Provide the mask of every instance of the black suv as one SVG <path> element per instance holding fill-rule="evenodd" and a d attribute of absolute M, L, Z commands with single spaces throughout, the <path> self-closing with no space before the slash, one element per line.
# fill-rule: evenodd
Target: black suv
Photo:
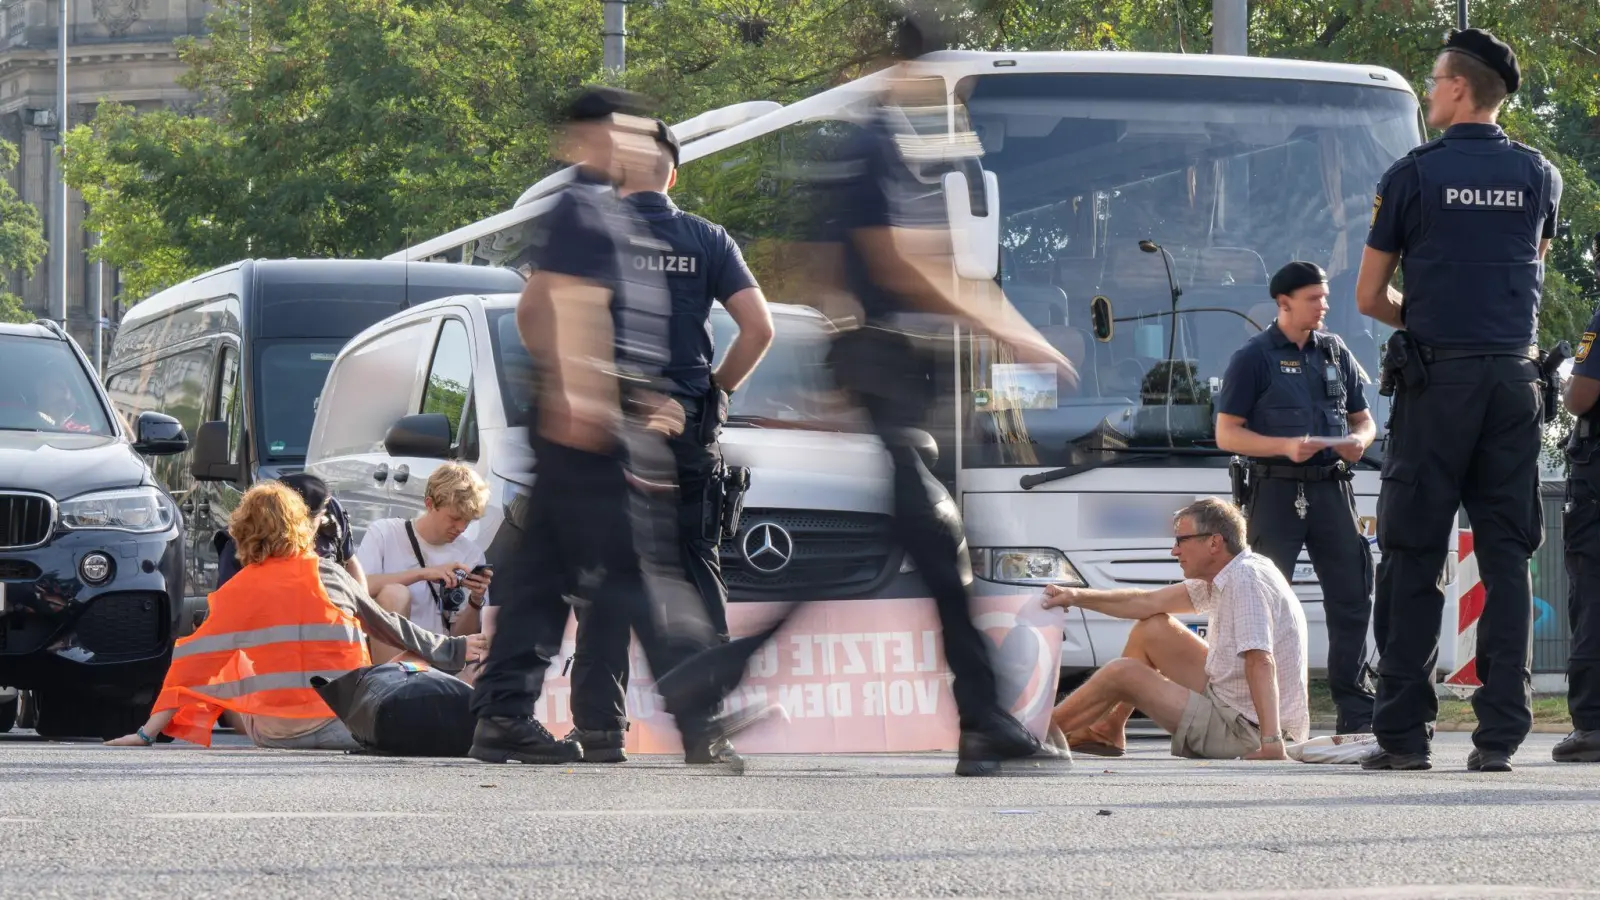
<path fill-rule="evenodd" d="M 184 533 L 177 504 L 156 483 L 142 456 L 183 453 L 189 441 L 176 418 L 144 412 L 131 427 L 119 420 L 79 346 L 52 321 L 28 325 L 0 324 L 0 688 L 18 689 L 0 694 L 0 732 L 12 728 L 22 696 L 27 698 L 27 721 L 46 737 L 112 737 L 129 733 L 144 721 L 165 676 L 183 608 Z"/>

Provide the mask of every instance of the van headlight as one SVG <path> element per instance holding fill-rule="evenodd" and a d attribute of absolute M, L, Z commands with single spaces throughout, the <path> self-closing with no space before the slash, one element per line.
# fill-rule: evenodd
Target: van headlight
<path fill-rule="evenodd" d="M 86 494 L 58 504 L 59 522 L 65 528 L 76 530 L 113 530 L 141 533 L 161 532 L 173 526 L 176 512 L 165 496 L 158 489 L 151 487 L 139 487 Z"/>
<path fill-rule="evenodd" d="M 985 580 L 998 583 L 1031 586 L 1058 584 L 1083 588 L 1087 583 L 1061 552 L 1052 548 L 973 548 L 971 554 L 975 575 Z"/>

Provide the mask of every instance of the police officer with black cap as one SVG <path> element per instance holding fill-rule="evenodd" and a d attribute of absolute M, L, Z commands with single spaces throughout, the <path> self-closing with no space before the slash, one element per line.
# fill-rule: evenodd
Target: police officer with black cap
<path fill-rule="evenodd" d="M 1217 407 L 1217 445 L 1247 458 L 1248 492 L 1241 500 L 1247 511 L 1251 548 L 1272 560 L 1289 581 L 1303 546 L 1307 549 L 1322 589 L 1328 641 L 1328 674 L 1341 735 L 1370 730 L 1374 698 L 1364 680 L 1373 575 L 1371 548 L 1361 533 L 1351 483 L 1351 465 L 1359 461 L 1377 434 L 1364 394 L 1361 371 L 1339 336 L 1321 330 L 1328 308 L 1327 274 L 1314 263 L 1298 261 L 1287 264 L 1271 278 L 1269 289 L 1278 306 L 1278 318 L 1236 352 L 1229 363 Z"/>
<path fill-rule="evenodd" d="M 727 592 L 718 556 L 726 492 L 740 489 L 723 463 L 717 441 L 719 425 L 726 419 L 729 395 L 743 384 L 772 343 L 773 327 L 766 300 L 735 242 L 722 227 L 679 209 L 666 193 L 676 182 L 680 148 L 669 127 L 658 119 L 654 124 L 658 152 L 638 166 L 622 170 L 618 191 L 658 245 L 636 260 L 646 271 L 663 275 L 671 298 L 668 358 L 663 374 L 670 380 L 668 389 L 685 412 L 685 428 L 668 441 L 676 461 L 680 502 L 679 537 L 684 572 L 698 592 L 719 640 L 729 640 L 726 612 Z M 626 723 L 625 694 L 629 671 L 629 623 L 614 617 L 581 616 L 572 669 L 573 737 L 586 747 L 584 761 L 621 762 Z M 721 302 L 740 330 L 719 366 L 713 371 L 714 342 L 710 317 L 713 303 Z"/>
<path fill-rule="evenodd" d="M 1546 252 L 1555 232 L 1562 183 L 1558 172 L 1539 152 L 1508 139 L 1496 123 L 1498 110 L 1521 76 L 1511 48 L 1483 30 L 1452 32 L 1429 77 L 1428 122 L 1445 133 L 1398 160 L 1381 178 L 1357 286 L 1359 311 L 1399 330 L 1386 348 L 1382 381 L 1394 395 L 1378 511 L 1379 563 L 1374 622 L 1380 673 L 1373 725 L 1382 752 L 1363 764 L 1366 769 L 1430 769 L 1430 724 L 1438 712 L 1433 677 L 1441 624 L 1443 572 L 1459 509 L 1464 506 L 1474 531 L 1475 553 L 1487 596 L 1477 638 L 1476 668 L 1483 685 L 1472 698 L 1478 721 L 1468 770 L 1503 772 L 1531 728 L 1530 690 L 1531 556 L 1543 539 L 1537 468 L 1544 411 L 1540 354 L 1535 344 Z M 1404 272 L 1404 296 L 1389 283 L 1398 266 Z"/>
<path fill-rule="evenodd" d="M 1575 730 L 1552 750 L 1553 760 L 1560 762 L 1600 762 L 1600 355 L 1593 351 L 1600 329 L 1600 310 L 1596 312 L 1578 346 L 1570 379 L 1562 390 L 1565 409 L 1578 418 L 1566 452 L 1569 465 L 1563 527 L 1571 640 L 1568 670 L 1568 706 Z M 1594 263 L 1600 276 L 1600 233 L 1593 240 Z"/>
<path fill-rule="evenodd" d="M 683 580 L 675 537 L 676 497 L 671 484 L 673 463 L 664 439 L 683 427 L 682 409 L 664 393 L 670 302 L 660 276 L 639 263 L 658 247 L 612 190 L 613 172 L 654 154 L 654 121 L 639 117 L 640 101 L 629 92 L 598 87 L 582 92 L 571 105 L 558 152 L 577 167 L 575 178 L 549 215 L 548 240 L 539 253 L 515 314 L 519 334 L 540 369 L 530 431 L 536 473 L 523 519 L 521 552 L 512 555 L 499 601 L 493 642 L 471 704 L 478 720 L 470 755 L 483 761 L 555 764 L 578 761 L 586 750 L 576 739 L 557 740 L 532 715 L 547 669 L 574 605 L 586 616 L 623 622 L 637 633 L 652 671 L 667 672 L 714 639 L 703 605 Z M 737 720 L 714 715 L 717 697 L 695 706 L 665 695 L 692 762 L 743 764 L 735 757 L 693 759 L 739 728 Z"/>

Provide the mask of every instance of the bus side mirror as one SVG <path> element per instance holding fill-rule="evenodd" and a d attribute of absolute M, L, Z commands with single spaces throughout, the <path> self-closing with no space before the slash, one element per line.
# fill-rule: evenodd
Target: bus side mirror
<path fill-rule="evenodd" d="M 1090 307 L 1093 333 L 1095 338 L 1100 342 L 1105 343 L 1111 340 L 1114 330 L 1114 322 L 1111 303 L 1106 296 L 1097 296 L 1092 299 Z"/>
<path fill-rule="evenodd" d="M 994 280 L 998 273 L 999 247 L 999 205 L 997 176 L 992 172 L 976 169 L 982 173 L 984 207 L 982 216 L 975 213 L 971 185 L 965 173 L 960 171 L 945 173 L 942 182 L 956 268 L 962 278 L 972 280 Z"/>

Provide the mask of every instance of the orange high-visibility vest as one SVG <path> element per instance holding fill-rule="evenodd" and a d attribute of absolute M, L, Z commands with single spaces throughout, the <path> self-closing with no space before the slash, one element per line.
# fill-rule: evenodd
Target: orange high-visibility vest
<path fill-rule="evenodd" d="M 333 713 L 309 683 L 313 675 L 332 679 L 371 663 L 365 638 L 357 620 L 332 603 L 319 577 L 317 556 L 274 558 L 245 567 L 209 598 L 209 616 L 193 635 L 176 641 L 172 662 L 153 710 L 178 709 L 165 734 L 209 747 L 212 729 L 223 711 L 283 718 L 330 718 Z"/>

